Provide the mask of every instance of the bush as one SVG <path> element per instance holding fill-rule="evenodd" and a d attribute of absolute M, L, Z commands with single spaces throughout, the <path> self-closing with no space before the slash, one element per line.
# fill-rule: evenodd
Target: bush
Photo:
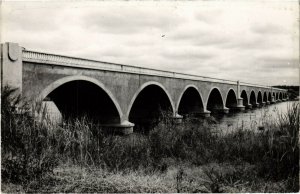
<path fill-rule="evenodd" d="M 28 104 L 24 104 L 20 96 L 16 94 L 16 90 L 5 86 L 2 92 L 1 99 L 2 104 L 1 111 L 2 118 L 1 119 L 1 159 L 2 157 L 1 166 L 1 177 L 4 182 L 21 183 L 37 178 L 39 178 L 44 174 L 52 171 L 57 164 L 57 155 L 52 144 L 53 140 L 50 129 L 46 128 L 43 124 L 36 123 L 29 112 Z"/>
<path fill-rule="evenodd" d="M 42 121 L 36 122 L 30 112 L 35 112 L 34 108 L 29 111 L 28 105 L 11 89 L 5 87 L 1 95 L 2 105 L 1 113 L 2 117 L 1 123 L 2 127 L 1 135 L 2 145 L 1 151 L 2 161 L 2 180 L 12 182 L 26 182 L 32 179 L 37 179 L 50 172 L 61 162 L 67 162 L 79 165 L 98 167 L 111 171 L 145 169 L 149 171 L 156 171 L 165 172 L 169 166 L 178 164 L 182 162 L 199 166 L 204 164 L 215 163 L 236 163 L 242 168 L 236 171 L 232 168 L 228 171 L 229 179 L 236 180 L 242 175 L 234 176 L 239 172 L 255 172 L 255 176 L 270 179 L 287 179 L 291 188 L 296 189 L 295 181 L 298 177 L 299 167 L 299 103 L 294 103 L 288 110 L 287 114 L 279 114 L 276 123 L 266 123 L 265 130 L 259 132 L 255 129 L 247 130 L 242 128 L 226 133 L 213 130 L 210 124 L 214 119 L 200 119 L 186 118 L 181 125 L 176 124 L 168 114 L 161 113 L 162 117 L 156 127 L 147 134 L 136 133 L 129 136 L 120 136 L 112 134 L 106 134 L 97 123 L 93 122 L 88 117 L 76 118 L 66 121 L 60 126 L 48 124 Z M 217 177 L 223 177 L 215 180 L 224 182 L 228 177 L 219 176 L 213 171 L 206 171 Z M 251 168 L 243 169 L 241 164 L 248 164 Z M 210 189 L 218 192 L 218 187 Z M 256 179 L 252 176 L 244 179 Z M 17 109 L 14 107 L 22 107 Z"/>

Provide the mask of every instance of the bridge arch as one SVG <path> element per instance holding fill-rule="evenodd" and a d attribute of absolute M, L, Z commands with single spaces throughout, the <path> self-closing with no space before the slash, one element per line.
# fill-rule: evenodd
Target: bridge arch
<path fill-rule="evenodd" d="M 280 91 L 279 95 L 279 99 L 282 100 L 283 100 L 282 93 Z"/>
<path fill-rule="evenodd" d="M 257 99 L 257 103 L 262 104 L 263 100 L 261 91 L 258 91 Z"/>
<path fill-rule="evenodd" d="M 100 101 L 99 99 L 95 99 L 101 95 L 102 95 L 106 103 L 113 106 L 109 107 L 115 109 L 117 118 L 118 121 L 111 121 L 116 123 L 120 123 L 123 115 L 123 113 L 120 106 L 118 102 L 112 93 L 105 86 L 105 85 L 96 79 L 90 77 L 78 75 L 76 76 L 68 76 L 55 81 L 46 87 L 39 95 L 36 99 L 36 101 L 43 101 L 46 97 L 53 98 L 58 98 L 59 92 L 64 92 L 65 94 L 64 95 L 68 93 L 69 92 L 63 91 L 59 91 L 63 87 L 75 87 L 79 86 L 75 84 L 83 85 L 82 84 L 89 87 L 89 89 L 93 89 L 96 93 L 93 100 L 96 100 L 92 102 L 89 103 L 96 103 L 97 105 L 93 106 L 95 108 L 94 111 L 96 111 L 98 107 L 96 107 Z M 108 122 L 110 120 L 106 119 L 104 119 Z M 78 98 L 79 92 L 76 98 Z M 72 97 L 71 93 L 69 96 Z M 81 95 L 82 99 L 83 95 Z"/>
<path fill-rule="evenodd" d="M 272 100 L 272 96 L 270 91 L 268 94 L 268 101 L 271 102 Z"/>
<path fill-rule="evenodd" d="M 203 98 L 201 93 L 198 88 L 194 85 L 191 84 L 186 86 L 180 95 L 178 99 L 176 109 L 176 113 L 183 115 L 193 113 L 201 113 L 204 111 Z"/>
<path fill-rule="evenodd" d="M 278 92 L 276 92 L 276 94 L 275 99 L 278 100 Z"/>
<path fill-rule="evenodd" d="M 245 90 L 242 90 L 241 94 L 241 98 L 243 98 L 243 106 L 247 107 L 249 103 L 249 101 L 247 93 Z"/>
<path fill-rule="evenodd" d="M 268 100 L 267 93 L 266 90 L 263 95 L 263 102 L 265 102 L 265 104 Z"/>
<path fill-rule="evenodd" d="M 158 82 L 151 81 L 143 84 L 136 92 L 133 96 L 128 107 L 127 114 L 129 121 L 135 124 L 135 129 L 143 131 L 147 131 L 154 127 L 157 123 L 161 117 L 161 114 L 168 113 L 171 111 L 173 117 L 175 112 L 174 105 L 171 97 L 169 93 L 166 89 L 162 84 Z"/>
<path fill-rule="evenodd" d="M 252 90 L 250 94 L 250 103 L 252 106 L 256 106 L 257 100 L 256 99 L 255 92 Z"/>
<path fill-rule="evenodd" d="M 206 102 L 206 106 L 207 110 L 211 111 L 212 112 L 219 112 L 219 111 L 224 109 L 225 108 L 224 104 L 224 100 L 223 99 L 219 88 L 215 87 L 213 89 L 212 87 L 207 98 Z"/>
<path fill-rule="evenodd" d="M 230 88 L 227 93 L 225 106 L 228 108 L 233 108 L 237 107 L 237 96 L 235 92 L 232 88 Z"/>

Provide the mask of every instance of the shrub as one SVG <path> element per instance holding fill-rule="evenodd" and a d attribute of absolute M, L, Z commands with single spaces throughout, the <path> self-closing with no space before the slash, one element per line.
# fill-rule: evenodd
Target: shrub
<path fill-rule="evenodd" d="M 19 95 L 16 94 L 16 90 L 6 86 L 3 89 L 1 97 L 2 106 L 1 107 L 1 159 L 2 157 L 1 166 L 1 177 L 3 181 L 9 181 L 15 183 L 26 182 L 32 179 L 39 178 L 44 174 L 52 171 L 57 164 L 57 155 L 53 146 L 52 145 L 53 139 L 50 130 L 40 123 L 36 123 L 30 113 L 28 104 L 24 103 Z"/>

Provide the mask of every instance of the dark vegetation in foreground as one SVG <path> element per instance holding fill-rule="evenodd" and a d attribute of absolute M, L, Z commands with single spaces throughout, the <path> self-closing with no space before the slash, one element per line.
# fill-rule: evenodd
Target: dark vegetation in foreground
<path fill-rule="evenodd" d="M 295 103 L 289 108 L 288 113 L 279 115 L 276 121 L 267 123 L 263 131 L 240 129 L 226 133 L 221 133 L 211 130 L 210 120 L 187 119 L 180 125 L 175 124 L 172 120 L 166 117 L 147 135 L 135 133 L 129 136 L 110 135 L 104 134 L 97 124 L 93 124 L 86 118 L 77 119 L 69 121 L 62 126 L 56 126 L 42 122 L 35 122 L 25 105 L 18 111 L 12 107 L 20 105 L 20 97 L 14 97 L 14 91 L 6 87 L 2 93 L 1 122 L 1 155 L 2 191 L 7 192 L 23 191 L 28 192 L 299 192 L 299 103 Z M 35 111 L 42 111 L 36 106 Z"/>

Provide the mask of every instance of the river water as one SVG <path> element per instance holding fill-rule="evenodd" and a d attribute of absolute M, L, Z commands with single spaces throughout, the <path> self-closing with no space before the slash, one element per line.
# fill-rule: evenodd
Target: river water
<path fill-rule="evenodd" d="M 212 125 L 216 128 L 216 129 L 227 132 L 238 129 L 238 128 L 249 129 L 258 129 L 258 127 L 263 126 L 266 124 L 274 123 L 278 118 L 279 114 L 286 114 L 288 110 L 288 108 L 292 106 L 293 103 L 297 103 L 294 101 L 288 101 L 286 102 L 280 102 L 275 104 L 267 105 L 261 108 L 256 108 L 239 112 L 226 114 L 224 115 L 212 115 L 216 118 L 217 124 Z"/>

